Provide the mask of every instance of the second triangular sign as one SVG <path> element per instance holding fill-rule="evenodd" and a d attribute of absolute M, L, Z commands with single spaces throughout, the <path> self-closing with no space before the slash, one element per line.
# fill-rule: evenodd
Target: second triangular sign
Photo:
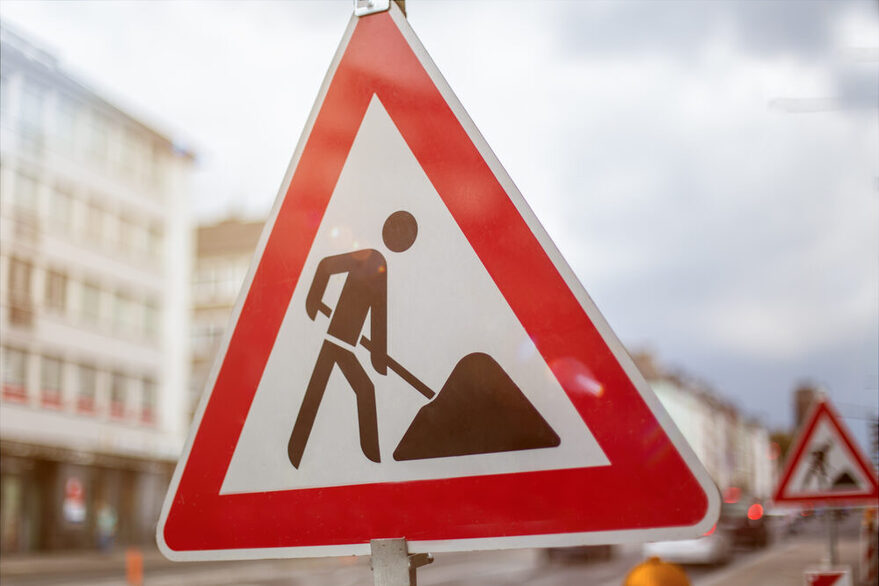
<path fill-rule="evenodd" d="M 858 447 L 851 434 L 826 398 L 816 403 L 792 446 L 774 497 L 776 504 L 825 505 L 879 505 L 879 484 L 874 469 Z"/>

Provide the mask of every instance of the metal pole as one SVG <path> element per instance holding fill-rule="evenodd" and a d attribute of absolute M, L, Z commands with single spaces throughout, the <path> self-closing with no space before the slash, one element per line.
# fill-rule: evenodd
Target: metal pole
<path fill-rule="evenodd" d="M 370 541 L 371 551 L 371 565 L 375 586 L 410 586 L 411 582 L 409 576 L 409 563 L 406 540 L 402 539 L 379 539 Z"/>
<path fill-rule="evenodd" d="M 837 547 L 837 525 L 836 510 L 831 508 L 825 510 L 828 517 L 827 523 L 828 525 L 828 562 L 831 567 L 836 566 L 838 562 Z"/>
<path fill-rule="evenodd" d="M 432 554 L 408 554 L 406 538 L 380 539 L 370 541 L 371 551 L 371 566 L 375 586 L 417 586 L 416 571 L 418 567 L 432 563 L 433 559 Z"/>

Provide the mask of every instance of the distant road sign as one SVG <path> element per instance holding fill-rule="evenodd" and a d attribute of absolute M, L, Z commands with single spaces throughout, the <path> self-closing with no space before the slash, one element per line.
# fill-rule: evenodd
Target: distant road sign
<path fill-rule="evenodd" d="M 774 498 L 777 504 L 876 504 L 879 500 L 879 487 L 875 472 L 853 439 L 850 433 L 828 400 L 822 400 L 816 404 L 792 447 Z"/>
<path fill-rule="evenodd" d="M 394 3 L 390 11 L 352 19 L 326 79 L 273 210 L 228 335 L 170 487 L 158 529 L 159 547 L 173 560 L 367 554 L 370 539 L 406 537 L 410 552 L 615 542 L 695 536 L 713 527 L 720 509 L 716 488 L 445 82 Z"/>
<path fill-rule="evenodd" d="M 811 568 L 806 570 L 804 576 L 804 581 L 806 586 L 852 586 L 851 570 L 845 566 L 840 568 Z"/>

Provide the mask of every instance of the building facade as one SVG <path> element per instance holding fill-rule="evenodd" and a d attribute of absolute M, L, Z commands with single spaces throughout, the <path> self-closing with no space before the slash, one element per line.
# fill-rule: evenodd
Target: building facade
<path fill-rule="evenodd" d="M 678 374 L 671 374 L 662 369 L 648 352 L 633 355 L 636 364 L 695 453 L 721 491 L 733 488 L 760 499 L 770 499 L 775 485 L 777 470 L 777 455 L 772 447 L 768 430 L 760 423 L 747 417 L 702 384 Z"/>
<path fill-rule="evenodd" d="M 188 310 L 191 239 L 187 209 L 187 184 L 194 157 L 166 136 L 117 107 L 64 71 L 53 57 L 3 25 L 0 37 L 0 327 L 0 549 L 4 552 L 95 547 L 101 537 L 120 543 L 151 541 L 163 494 L 183 441 L 188 371 Z"/>
<path fill-rule="evenodd" d="M 263 220 L 255 221 L 232 217 L 218 222 L 197 227 L 195 237 L 195 255 L 192 285 L 192 368 L 189 404 L 189 414 L 191 419 L 207 381 L 240 291 L 259 241 L 264 224 Z"/>

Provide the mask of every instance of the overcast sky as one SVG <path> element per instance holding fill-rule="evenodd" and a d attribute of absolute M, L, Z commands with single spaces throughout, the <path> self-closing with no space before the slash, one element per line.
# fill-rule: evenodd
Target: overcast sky
<path fill-rule="evenodd" d="M 828 2 L 448 2 L 408 0 L 409 21 L 490 144 L 620 338 L 632 349 L 652 348 L 662 363 L 702 378 L 746 412 L 776 427 L 791 422 L 791 391 L 799 381 L 811 380 L 826 388 L 845 416 L 877 411 L 879 360 L 879 19 L 876 2 Z M 2 19 L 59 55 L 67 68 L 116 103 L 172 134 L 200 156 L 193 192 L 193 211 L 201 219 L 215 219 L 236 210 L 257 216 L 267 213 L 324 75 L 351 13 L 351 2 L 4 2 L 0 6 Z M 863 440 L 864 420 L 847 419 Z"/>

